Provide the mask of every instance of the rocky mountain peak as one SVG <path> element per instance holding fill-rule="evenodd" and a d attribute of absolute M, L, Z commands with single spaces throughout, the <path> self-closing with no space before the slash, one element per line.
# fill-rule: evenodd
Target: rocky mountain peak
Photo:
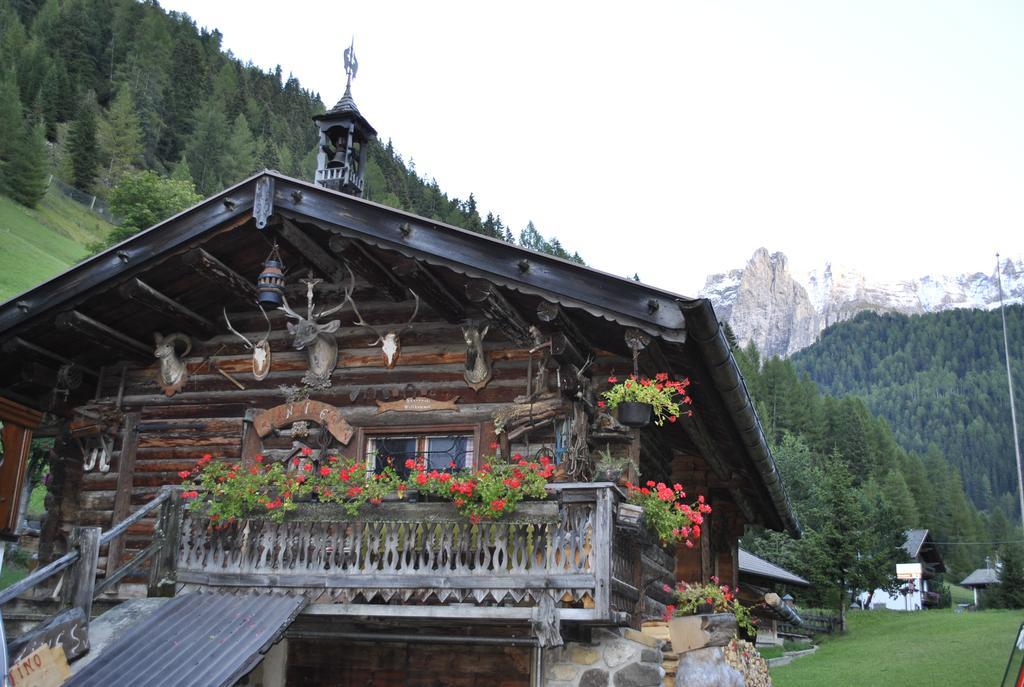
<path fill-rule="evenodd" d="M 852 317 L 862 310 L 916 314 L 958 308 L 990 308 L 998 306 L 998 288 L 994 272 L 941 276 L 930 275 L 908 280 L 880 281 L 870 279 L 856 269 L 830 262 L 800 279 L 790 273 L 788 258 L 781 252 L 772 253 L 760 246 L 743 268 L 709 276 L 699 295 L 711 299 L 720 320 L 729 322 L 742 344 L 754 341 L 764 356 L 787 356 L 813 343 L 825 327 Z M 1004 261 L 1001 273 L 1004 299 L 1007 303 L 1024 302 L 1024 257 Z"/>

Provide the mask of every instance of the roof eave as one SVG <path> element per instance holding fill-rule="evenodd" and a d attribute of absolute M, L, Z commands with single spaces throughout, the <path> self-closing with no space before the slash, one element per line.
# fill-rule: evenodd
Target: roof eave
<path fill-rule="evenodd" d="M 756 413 L 741 373 L 736 363 L 724 333 L 708 299 L 698 299 L 687 302 L 680 302 L 679 306 L 686 317 L 687 331 L 701 351 L 716 386 L 726 403 L 746 451 L 757 471 L 786 531 L 798 539 L 802 531 Z"/>

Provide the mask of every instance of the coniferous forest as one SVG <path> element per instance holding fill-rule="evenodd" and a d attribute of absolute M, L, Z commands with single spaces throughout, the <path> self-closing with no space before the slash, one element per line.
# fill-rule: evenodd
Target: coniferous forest
<path fill-rule="evenodd" d="M 186 15 L 164 11 L 157 3 L 131 0 L 4 0 L 0 5 L 0 181 L 0 192 L 29 207 L 35 206 L 45 192 L 49 173 L 79 189 L 109 200 L 112 209 L 126 221 L 104 244 L 111 244 L 266 167 L 302 179 L 313 179 L 318 134 L 310 118 L 326 109 L 319 95 L 303 88 L 294 76 L 285 77 L 280 67 L 268 72 L 222 51 L 220 32 L 201 29 Z M 565 250 L 557 239 L 544 237 L 531 223 L 515 232 L 492 212 L 482 217 L 473 194 L 467 199 L 449 198 L 434 180 L 422 177 L 388 142 L 373 145 L 367 171 L 366 198 L 581 263 L 580 255 Z"/>
<path fill-rule="evenodd" d="M 866 312 L 826 330 L 817 343 L 792 357 L 797 372 L 805 372 L 828 393 L 838 396 L 853 394 L 863 399 L 869 408 L 889 422 L 898 444 L 921 455 L 940 451 L 958 471 L 968 494 L 977 508 L 988 509 L 1002 506 L 1009 516 L 1016 512 L 1017 483 L 1001 320 L 999 310 L 987 311 L 962 309 L 918 316 L 882 315 Z M 1005 308 L 1017 403 L 1024 399 L 1024 308 L 1018 305 Z"/>
<path fill-rule="evenodd" d="M 960 473 L 936 443 L 921 451 L 904 449 L 889 422 L 857 395 L 830 396 L 792 360 L 776 358 L 762 360 L 754 345 L 734 350 L 805 534 L 800 541 L 772 532 L 750 532 L 743 542 L 747 548 L 811 580 L 816 586 L 810 593 L 812 600 L 835 606 L 839 589 L 869 590 L 890 585 L 893 565 L 906 557 L 899 548 L 906 529 L 927 528 L 938 544 L 950 573 L 946 580 L 956 582 L 984 563 L 984 557 L 1000 550 L 1002 542 L 1019 539 L 1013 500 L 997 500 L 987 507 L 978 508 L 968 496 Z M 806 350 L 813 354 L 818 343 Z"/>

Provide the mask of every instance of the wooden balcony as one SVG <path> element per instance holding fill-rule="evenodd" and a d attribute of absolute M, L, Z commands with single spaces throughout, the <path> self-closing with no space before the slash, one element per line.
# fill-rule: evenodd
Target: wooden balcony
<path fill-rule="evenodd" d="M 616 514 L 623 493 L 611 484 L 552 484 L 549 501 L 521 503 L 515 512 L 501 520 L 473 526 L 448 503 L 386 503 L 350 517 L 336 506 L 305 504 L 281 524 L 254 518 L 223 530 L 212 530 L 207 519 L 186 512 L 181 521 L 176 570 L 165 572 L 186 589 L 205 587 L 258 587 L 307 595 L 316 611 L 324 614 L 438 618 L 453 617 L 504 620 L 537 620 L 537 616 L 605 624 L 637 624 L 644 617 L 661 615 L 665 598 L 661 585 L 673 582 L 674 557 L 649 542 L 643 534 L 618 525 Z"/>

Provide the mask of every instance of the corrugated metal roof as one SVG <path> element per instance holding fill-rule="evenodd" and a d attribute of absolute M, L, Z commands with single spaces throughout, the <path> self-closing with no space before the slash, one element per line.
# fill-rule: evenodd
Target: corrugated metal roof
<path fill-rule="evenodd" d="M 960 583 L 960 586 L 985 586 L 999 583 L 998 574 L 996 570 L 988 568 L 982 568 L 974 571 Z"/>
<path fill-rule="evenodd" d="M 305 597 L 251 593 L 241 594 L 194 592 L 173 599 L 111 646 L 65 683 L 66 687 L 215 687 L 233 684 L 257 665 L 265 653 L 307 603 Z"/>
<path fill-rule="evenodd" d="M 810 586 L 809 582 L 803 578 L 785 569 L 755 555 L 739 547 L 739 570 L 741 574 L 745 573 L 776 580 L 784 583 L 805 586 Z"/>

